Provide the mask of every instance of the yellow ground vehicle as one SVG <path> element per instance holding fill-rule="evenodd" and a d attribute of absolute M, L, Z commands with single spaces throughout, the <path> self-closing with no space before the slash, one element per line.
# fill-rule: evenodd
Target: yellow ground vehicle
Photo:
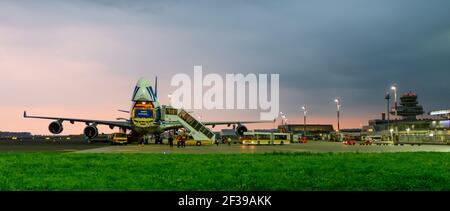
<path fill-rule="evenodd" d="M 278 144 L 276 145 L 290 144 L 290 134 L 288 133 L 277 133 L 257 132 L 244 132 L 244 134 L 241 138 L 241 143 L 245 145 L 259 145 Z"/>
<path fill-rule="evenodd" d="M 273 144 L 290 144 L 290 135 L 292 134 L 286 133 L 272 133 L 272 138 Z"/>
<path fill-rule="evenodd" d="M 125 144 L 125 146 L 128 142 L 128 138 L 126 133 L 115 133 L 111 134 L 111 139 L 110 137 L 111 145 L 120 144 Z"/>
<path fill-rule="evenodd" d="M 213 142 L 210 140 L 194 140 L 194 138 L 193 137 L 189 135 L 189 136 L 185 134 L 179 134 L 179 135 L 175 137 L 174 141 L 174 145 L 177 146 L 178 146 L 178 142 L 185 141 L 185 145 L 188 146 L 194 146 L 211 145 Z"/>

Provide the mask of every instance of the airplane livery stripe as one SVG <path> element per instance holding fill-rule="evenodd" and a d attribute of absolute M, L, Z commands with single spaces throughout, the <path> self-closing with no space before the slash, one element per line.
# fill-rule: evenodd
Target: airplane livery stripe
<path fill-rule="evenodd" d="M 151 97 L 153 100 L 154 101 L 156 101 L 154 93 L 152 87 L 147 87 L 148 92 L 150 93 Z"/>
<path fill-rule="evenodd" d="M 136 95 L 139 89 L 139 88 L 140 87 L 136 86 L 134 92 L 133 93 L 133 97 L 132 95 L 133 99 Z"/>

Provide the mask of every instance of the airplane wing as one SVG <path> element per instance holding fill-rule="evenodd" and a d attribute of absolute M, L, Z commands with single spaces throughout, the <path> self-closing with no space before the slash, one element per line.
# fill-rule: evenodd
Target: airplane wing
<path fill-rule="evenodd" d="M 75 122 L 82 122 L 88 124 L 93 124 L 95 123 L 99 125 L 106 125 L 112 127 L 118 127 L 126 129 L 131 129 L 131 125 L 129 121 L 111 121 L 99 120 L 81 119 L 71 118 L 55 117 L 51 117 L 33 116 L 29 116 L 25 110 L 23 116 L 24 118 L 28 118 L 43 119 L 62 121 L 68 121 L 73 124 Z"/>

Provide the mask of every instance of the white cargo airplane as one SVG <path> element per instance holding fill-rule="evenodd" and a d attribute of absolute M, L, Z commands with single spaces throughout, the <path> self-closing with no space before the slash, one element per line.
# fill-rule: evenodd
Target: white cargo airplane
<path fill-rule="evenodd" d="M 53 134 L 60 134 L 63 130 L 63 122 L 67 121 L 73 124 L 76 122 L 84 122 L 87 126 L 84 130 L 84 134 L 90 139 L 95 138 L 98 134 L 97 125 L 106 125 L 113 129 L 117 127 L 124 131 L 131 131 L 131 137 L 139 139 L 151 134 L 158 135 L 168 130 L 183 128 L 183 125 L 177 121 L 166 121 L 162 119 L 163 112 L 175 114 L 176 115 L 178 110 L 167 106 L 160 107 L 157 98 L 157 77 L 155 80 L 155 89 L 154 91 L 148 80 L 141 78 L 137 83 L 132 96 L 132 106 L 130 111 L 118 110 L 122 112 L 130 113 L 130 119 L 126 119 L 119 121 L 96 120 L 58 117 L 29 116 L 25 110 L 24 113 L 24 118 L 31 118 L 55 120 L 49 124 L 49 131 Z M 214 127 L 216 125 L 239 125 L 235 127 L 237 134 L 241 135 L 248 129 L 242 124 L 251 123 L 262 123 L 273 122 L 271 121 L 222 121 L 218 122 L 202 122 L 203 125 L 209 125 Z M 187 112 L 183 112 L 183 115 L 191 117 Z"/>

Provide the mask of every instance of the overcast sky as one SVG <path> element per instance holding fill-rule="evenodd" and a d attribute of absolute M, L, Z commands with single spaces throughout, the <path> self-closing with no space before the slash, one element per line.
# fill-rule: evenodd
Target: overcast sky
<path fill-rule="evenodd" d="M 193 65 L 203 65 L 204 73 L 280 73 L 280 109 L 286 113 L 290 123 L 298 123 L 302 117 L 299 107 L 307 103 L 311 122 L 336 124 L 334 98 L 338 96 L 342 99 L 342 127 L 359 127 L 386 110 L 384 95 L 392 83 L 398 83 L 401 92 L 414 91 L 419 95 L 420 102 L 426 110 L 450 108 L 450 90 L 448 84 L 450 77 L 450 1 L 379 0 L 311 1 L 291 0 L 180 1 L 42 0 L 37 1 L 1 0 L 0 8 L 0 130 L 20 131 L 24 130 L 36 133 L 47 133 L 47 122 L 39 120 L 23 120 L 20 113 L 26 109 L 32 114 L 90 118 L 111 119 L 124 116 L 115 110 L 130 108 L 131 93 L 138 78 L 142 76 L 152 79 L 159 75 L 159 95 L 163 104 L 168 102 L 167 95 L 176 88 L 170 86 L 170 78 L 177 73 L 193 74 Z M 204 111 L 195 111 L 204 120 L 259 119 L 258 111 Z M 65 133 L 81 133 L 80 125 L 66 129 Z"/>

